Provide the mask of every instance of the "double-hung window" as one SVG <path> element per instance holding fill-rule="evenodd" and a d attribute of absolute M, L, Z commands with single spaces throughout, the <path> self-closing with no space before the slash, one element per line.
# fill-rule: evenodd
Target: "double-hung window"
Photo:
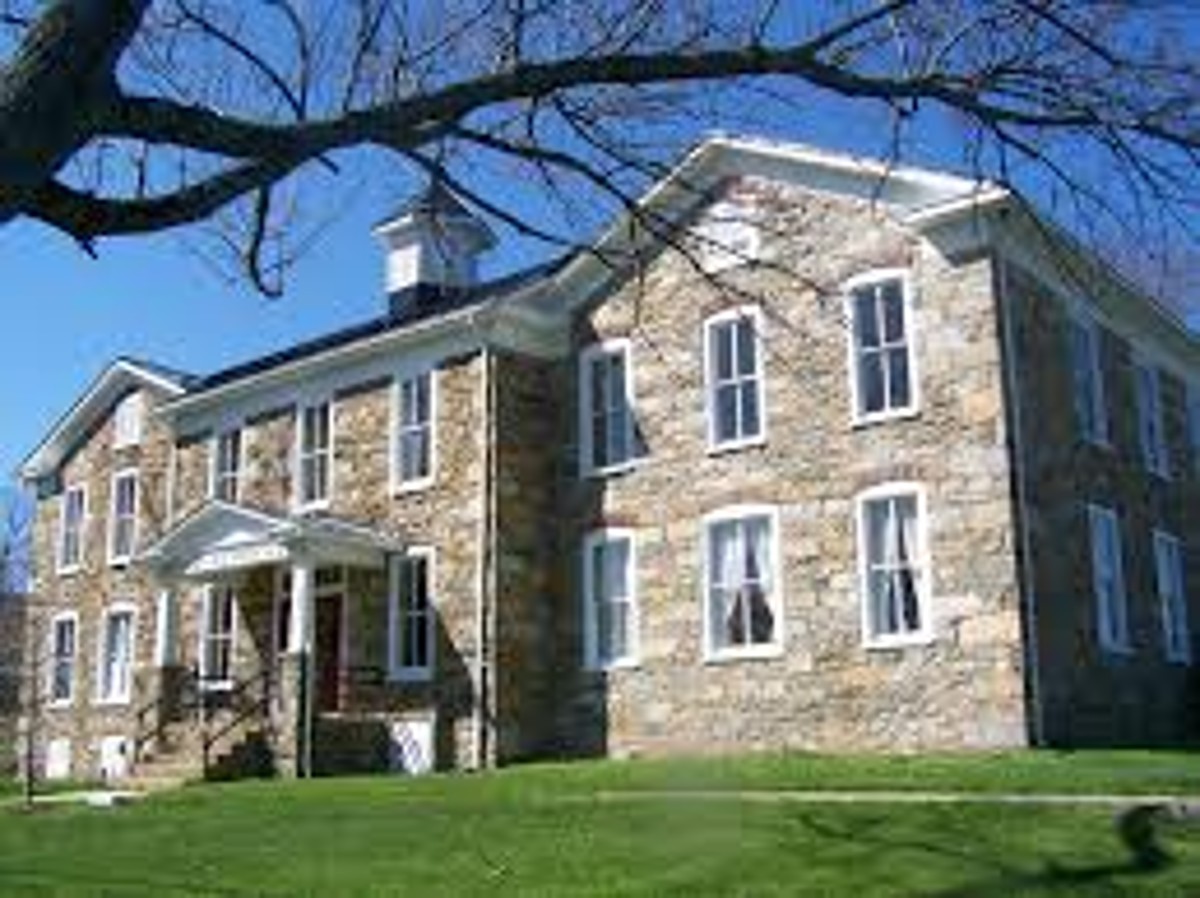
<path fill-rule="evenodd" d="M 851 378 L 855 420 L 863 422 L 912 413 L 918 408 L 913 358 L 912 325 L 907 274 L 899 272 L 880 272 L 853 279 L 848 285 L 851 350 Z"/>
<path fill-rule="evenodd" d="M 1194 473 L 1200 472 L 1200 384 L 1190 383 L 1187 387 L 1186 395 L 1187 413 L 1187 425 L 1188 439 L 1192 469 Z"/>
<path fill-rule="evenodd" d="M 103 703 L 124 703 L 130 700 L 132 689 L 132 677 L 134 650 L 134 627 L 135 613 L 131 605 L 121 604 L 109 608 L 104 614 L 101 632 L 98 685 L 98 700 Z"/>
<path fill-rule="evenodd" d="M 138 474 L 135 469 L 116 473 L 112 481 L 109 527 L 109 560 L 111 564 L 123 564 L 128 562 L 133 555 L 136 540 L 138 507 Z"/>
<path fill-rule="evenodd" d="M 83 562 L 85 525 L 87 513 L 87 500 L 85 486 L 72 486 L 65 490 L 61 503 L 60 536 L 59 542 L 58 567 L 60 572 L 68 572 L 78 569 Z"/>
<path fill-rule="evenodd" d="M 709 446 L 713 449 L 724 449 L 762 442 L 766 438 L 763 351 L 763 317 L 759 307 L 741 307 L 720 313 L 708 319 L 704 327 L 706 366 Z"/>
<path fill-rule="evenodd" d="M 398 385 L 395 473 L 395 481 L 400 489 L 411 489 L 427 485 L 434 477 L 435 416 L 434 405 L 435 377 L 431 370 L 401 380 Z"/>
<path fill-rule="evenodd" d="M 1073 405 L 1080 436 L 1084 439 L 1097 444 L 1107 444 L 1109 436 L 1108 419 L 1102 373 L 1099 330 L 1094 322 L 1081 318 L 1072 318 L 1068 324 L 1069 346 L 1073 395 Z"/>
<path fill-rule="evenodd" d="M 78 639 L 78 617 L 73 613 L 65 613 L 54 616 L 51 623 L 50 644 L 50 654 L 51 658 L 49 691 L 50 702 L 55 705 L 67 705 L 73 702 Z"/>
<path fill-rule="evenodd" d="M 320 506 L 329 502 L 332 454 L 332 405 L 329 401 L 302 406 L 299 413 L 297 457 L 298 465 L 297 505 L 302 508 Z"/>
<path fill-rule="evenodd" d="M 427 680 L 432 676 L 433 670 L 436 630 L 435 604 L 432 591 L 434 554 L 432 549 L 414 547 L 404 554 L 392 557 L 390 567 L 389 636 L 389 659 L 392 678 L 396 680 Z"/>
<path fill-rule="evenodd" d="M 118 449 L 139 444 L 141 439 L 143 410 L 142 394 L 134 392 L 129 394 L 119 401 L 114 411 L 114 448 Z"/>
<path fill-rule="evenodd" d="M 1183 663 L 1191 663 L 1191 641 L 1180 543 L 1175 537 L 1156 529 L 1153 534 L 1153 543 L 1157 589 L 1159 600 L 1165 655 L 1168 660 Z"/>
<path fill-rule="evenodd" d="M 579 374 L 580 444 L 582 456 L 581 470 L 585 473 L 601 473 L 621 468 L 634 461 L 637 451 L 635 430 L 631 343 L 624 339 L 615 339 L 589 347 L 581 353 Z"/>
<path fill-rule="evenodd" d="M 863 609 L 864 643 L 869 647 L 883 647 L 928 641 L 932 632 L 929 604 L 931 585 L 925 533 L 925 501 L 923 489 L 914 484 L 887 484 L 863 492 L 857 498 L 860 569 Z"/>
<path fill-rule="evenodd" d="M 1138 362 L 1134 367 L 1139 442 L 1144 463 L 1149 471 L 1164 477 L 1169 476 L 1169 465 L 1164 428 L 1161 379 L 1159 370 L 1148 363 Z"/>
<path fill-rule="evenodd" d="M 584 596 L 584 655 L 586 667 L 601 669 L 637 663 L 637 620 L 635 590 L 636 563 L 633 533 L 625 530 L 604 530 L 591 533 L 584 540 L 583 576 Z"/>
<path fill-rule="evenodd" d="M 744 655 L 774 654 L 781 646 L 781 608 L 777 570 L 778 547 L 777 514 L 772 508 L 751 507 L 730 509 L 705 517 L 705 612 L 706 656 L 714 659 Z"/>
<path fill-rule="evenodd" d="M 1126 652 L 1130 650 L 1128 604 L 1123 565 L 1119 519 L 1114 511 L 1100 506 L 1089 505 L 1088 512 L 1090 534 L 1093 590 L 1096 604 L 1097 624 L 1097 639 L 1102 649 L 1114 652 Z"/>
<path fill-rule="evenodd" d="M 224 502 L 237 503 L 240 497 L 240 483 L 242 463 L 242 448 L 243 434 L 240 428 L 232 428 L 218 434 L 214 440 L 211 482 L 211 497 Z"/>
<path fill-rule="evenodd" d="M 206 589 L 203 600 L 200 657 L 201 687 L 210 690 L 228 689 L 232 682 L 237 606 L 236 590 L 223 584 Z"/>

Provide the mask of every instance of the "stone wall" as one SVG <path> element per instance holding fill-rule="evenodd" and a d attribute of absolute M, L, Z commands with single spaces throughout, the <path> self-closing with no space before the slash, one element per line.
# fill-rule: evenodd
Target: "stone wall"
<path fill-rule="evenodd" d="M 794 748 L 835 750 L 1005 747 L 1027 740 L 1007 437 L 1003 414 L 999 341 L 988 260 L 951 261 L 934 246 L 910 236 L 868 204 L 749 179 L 729 186 L 733 198 L 755 210 L 765 229 L 763 251 L 771 268 L 728 273 L 725 291 L 702 278 L 678 252 L 668 251 L 577 320 L 575 346 L 622 335 L 633 342 L 638 428 L 647 450 L 633 469 L 605 478 L 566 478 L 561 485 L 563 576 L 571 582 L 559 600 L 559 747 L 567 752 L 650 753 Z M 701 520 L 710 511 L 742 503 L 766 503 L 779 509 L 784 644 L 777 658 L 708 662 L 702 653 Z M 920 481 L 928 495 L 934 639 L 927 645 L 886 651 L 863 648 L 853 498 L 865 488 L 895 480 Z M 908 267 L 914 279 L 916 360 L 922 398 L 918 416 L 869 426 L 851 426 L 846 323 L 838 287 L 849 277 L 880 267 Z M 767 440 L 762 446 L 717 454 L 707 452 L 701 340 L 704 318 L 731 305 L 757 301 L 764 310 Z M 604 525 L 636 529 L 641 656 L 637 667 L 599 672 L 582 670 L 578 572 L 581 539 L 588 530 Z M 574 370 L 563 390 L 569 421 L 576 420 Z"/>
<path fill-rule="evenodd" d="M 97 776 L 99 741 L 106 736 L 130 736 L 135 728 L 134 714 L 151 696 L 156 584 L 139 565 L 112 566 L 108 560 L 108 532 L 113 472 L 134 466 L 139 470 L 137 552 L 145 549 L 161 535 L 167 519 L 167 490 L 171 437 L 152 411 L 161 396 L 146 389 L 141 443 L 135 446 L 113 449 L 113 421 L 110 414 L 66 460 L 62 472 L 63 486 L 86 485 L 88 514 L 83 537 L 83 564 L 76 573 L 59 574 L 56 565 L 62 493 L 39 500 L 34 535 L 35 567 L 33 593 L 39 597 L 29 611 L 40 653 L 47 654 L 50 620 L 58 612 L 71 610 L 79 612 L 74 700 L 70 707 L 38 709 L 39 752 L 44 753 L 51 739 L 70 739 L 73 777 L 86 778 Z M 125 704 L 103 705 L 96 702 L 104 609 L 117 600 L 136 605 L 132 700 Z M 38 690 L 44 695 L 46 669 L 43 663 Z"/>
<path fill-rule="evenodd" d="M 1151 529 L 1161 528 L 1183 540 L 1190 621 L 1200 621 L 1196 584 L 1200 584 L 1200 556 L 1193 550 L 1200 538 L 1200 482 L 1187 445 L 1184 383 L 1167 371 L 1160 371 L 1172 479 L 1165 480 L 1146 471 L 1138 441 L 1130 342 L 1107 326 L 1101 329 L 1101 362 L 1112 446 L 1097 446 L 1080 438 L 1073 406 L 1067 304 L 1029 271 L 1010 263 L 1004 272 L 1015 343 L 1022 421 L 1022 459 L 1029 495 L 1028 517 L 1037 626 L 1038 668 L 1046 740 L 1052 745 L 1164 744 L 1197 737 L 1197 681 L 1190 667 L 1166 661 L 1155 577 Z M 1119 513 L 1133 652 L 1120 656 L 1101 649 L 1097 636 L 1097 606 L 1093 590 L 1087 505 L 1091 501 Z"/>

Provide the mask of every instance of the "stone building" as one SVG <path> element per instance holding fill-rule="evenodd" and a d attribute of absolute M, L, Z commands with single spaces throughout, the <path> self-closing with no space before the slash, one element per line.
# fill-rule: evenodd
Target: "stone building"
<path fill-rule="evenodd" d="M 49 775 L 169 775 L 250 767 L 291 772 L 484 766 L 537 756 L 680 753 L 771 749 L 900 750 L 1184 742 L 1192 733 L 1192 599 L 1200 521 L 1200 346 L 1184 326 L 999 186 L 759 140 L 720 138 L 702 144 L 644 198 L 642 216 L 614 223 L 589 253 L 485 283 L 476 262 L 495 242 L 489 228 L 445 190 L 435 189 L 376 228 L 386 250 L 388 307 L 381 317 L 202 378 L 130 358 L 109 365 L 27 459 L 22 473 L 39 495 L 36 546 L 48 660 L 41 759 Z"/>

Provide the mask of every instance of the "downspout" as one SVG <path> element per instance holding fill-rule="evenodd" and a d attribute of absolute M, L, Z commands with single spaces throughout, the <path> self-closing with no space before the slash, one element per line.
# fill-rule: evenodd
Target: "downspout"
<path fill-rule="evenodd" d="M 1044 744 L 1044 711 L 1040 677 L 1037 604 L 1031 544 L 1025 450 L 1022 425 L 1023 415 L 1017 370 L 1017 350 L 1012 320 L 1012 301 L 1009 293 L 1006 261 L 994 251 L 992 257 L 997 294 L 999 299 L 1005 360 L 1005 380 L 1012 411 L 1011 420 L 1014 477 L 1017 507 L 1017 526 L 1021 549 L 1020 575 L 1024 600 L 1021 604 L 1024 620 L 1027 685 L 1032 713 L 1029 723 L 1030 742 L 1036 747 Z"/>
<path fill-rule="evenodd" d="M 477 771 L 488 767 L 489 748 L 490 687 L 488 656 L 491 651 L 488 622 L 493 580 L 493 545 L 494 541 L 493 500 L 493 476 L 495 395 L 492 372 L 492 351 L 485 337 L 480 343 L 480 398 L 481 470 L 479 503 L 480 515 L 477 525 L 478 578 L 475 613 L 475 638 L 474 673 L 475 699 L 473 704 L 474 766 Z"/>

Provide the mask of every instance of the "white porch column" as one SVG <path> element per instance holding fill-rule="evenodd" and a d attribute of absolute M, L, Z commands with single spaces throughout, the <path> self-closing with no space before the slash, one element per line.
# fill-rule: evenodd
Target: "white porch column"
<path fill-rule="evenodd" d="M 179 661 L 178 635 L 179 631 L 179 612 L 176 588 L 170 587 L 161 590 L 157 596 L 156 611 L 156 625 L 154 649 L 154 665 L 160 668 L 176 665 Z"/>
<path fill-rule="evenodd" d="M 289 654 L 312 651 L 313 645 L 314 591 L 314 565 L 310 559 L 299 557 L 293 561 L 291 573 L 291 614 L 287 648 Z"/>

